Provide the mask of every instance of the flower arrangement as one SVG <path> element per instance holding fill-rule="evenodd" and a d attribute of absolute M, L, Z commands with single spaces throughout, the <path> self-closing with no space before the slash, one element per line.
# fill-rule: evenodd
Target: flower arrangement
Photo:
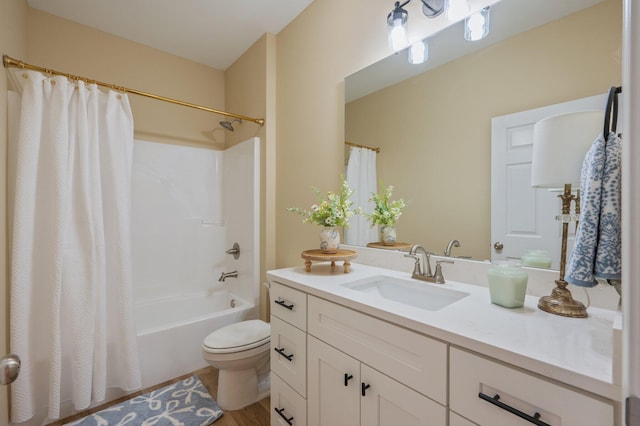
<path fill-rule="evenodd" d="M 372 197 L 368 200 L 373 202 L 375 206 L 373 211 L 365 216 L 370 220 L 372 227 L 378 224 L 389 226 L 393 226 L 402 214 L 402 210 L 407 206 L 403 199 L 391 200 L 391 198 L 394 187 L 390 185 L 385 190 L 383 193 L 372 193 Z"/>
<path fill-rule="evenodd" d="M 354 202 L 349 199 L 353 192 L 342 175 L 341 177 L 341 189 L 339 193 L 328 192 L 326 199 L 323 199 L 320 191 L 314 187 L 313 189 L 316 194 L 318 203 L 311 206 L 310 210 L 306 210 L 295 207 L 287 208 L 287 211 L 293 212 L 303 216 L 303 222 L 316 224 L 320 226 L 327 227 L 343 226 L 349 228 L 349 220 L 353 215 L 361 212 L 361 208 L 352 209 Z"/>

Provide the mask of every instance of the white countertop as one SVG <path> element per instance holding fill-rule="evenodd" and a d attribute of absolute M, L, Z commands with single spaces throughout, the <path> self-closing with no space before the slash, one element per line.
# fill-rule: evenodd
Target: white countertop
<path fill-rule="evenodd" d="M 410 273 L 353 263 L 349 274 L 343 273 L 341 265 L 332 273 L 328 264 L 314 264 L 308 274 L 302 266 L 276 270 L 267 272 L 268 279 L 303 291 L 307 293 L 357 310 L 407 328 L 502 361 L 540 375 L 617 401 L 621 401 L 621 388 L 613 377 L 613 324 L 619 312 L 592 307 L 588 308 L 589 317 L 585 319 L 568 318 L 546 313 L 537 308 L 538 297 L 527 296 L 524 308 L 508 309 L 492 304 L 486 287 L 467 284 L 447 280 L 445 287 L 469 293 L 466 297 L 438 311 L 428 311 L 387 300 L 342 286 L 346 283 L 377 275 L 384 275 L 410 280 Z M 426 286 L 444 286 L 416 280 L 412 280 Z"/>

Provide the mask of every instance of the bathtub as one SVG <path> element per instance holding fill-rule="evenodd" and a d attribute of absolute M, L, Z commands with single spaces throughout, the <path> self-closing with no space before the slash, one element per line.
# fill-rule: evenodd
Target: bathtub
<path fill-rule="evenodd" d="M 224 326 L 244 320 L 257 318 L 257 310 L 254 305 L 226 290 L 192 293 L 187 296 L 175 296 L 135 303 L 134 312 L 136 319 L 137 337 L 143 388 L 155 385 L 209 365 L 202 359 L 201 345 L 205 337 L 210 333 Z"/>

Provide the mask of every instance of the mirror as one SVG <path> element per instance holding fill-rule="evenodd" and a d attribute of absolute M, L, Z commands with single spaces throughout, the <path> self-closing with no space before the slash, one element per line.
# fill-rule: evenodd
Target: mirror
<path fill-rule="evenodd" d="M 377 177 L 383 186 L 394 185 L 393 198 L 403 198 L 409 204 L 396 225 L 398 241 L 425 246 L 430 251 L 442 254 L 450 240 L 459 240 L 461 247 L 454 247 L 451 255 L 491 260 L 494 243 L 491 239 L 491 121 L 496 117 L 604 93 L 612 86 L 621 83 L 621 38 L 622 4 L 619 0 L 575 0 L 558 2 L 554 0 L 504 0 L 491 6 L 491 29 L 487 38 L 477 42 L 468 42 L 463 39 L 463 23 L 457 23 L 429 38 L 429 60 L 421 65 L 410 65 L 403 51 L 345 78 L 345 141 L 381 149 L 377 157 Z M 558 211 L 548 211 L 548 220 L 554 222 Z M 428 19 L 423 16 L 412 16 L 408 19 Z"/>

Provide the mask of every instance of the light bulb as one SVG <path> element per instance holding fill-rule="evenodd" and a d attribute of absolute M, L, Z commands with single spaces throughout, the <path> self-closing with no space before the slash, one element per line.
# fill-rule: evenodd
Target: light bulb
<path fill-rule="evenodd" d="M 408 59 L 409 63 L 414 64 L 420 64 L 426 61 L 428 57 L 428 45 L 426 40 L 424 41 L 419 41 L 412 44 L 409 50 L 408 55 Z"/>
<path fill-rule="evenodd" d="M 393 19 L 393 25 L 390 29 L 389 34 L 389 39 L 390 47 L 395 51 L 399 51 L 406 47 L 408 43 L 407 38 L 405 26 L 402 19 Z"/>
<path fill-rule="evenodd" d="M 464 38 L 469 41 L 475 41 L 480 40 L 487 36 L 489 32 L 489 8 L 487 7 L 470 16 L 465 19 L 465 29 Z"/>
<path fill-rule="evenodd" d="M 448 3 L 447 14 L 447 18 L 449 21 L 456 22 L 466 17 L 470 11 L 470 8 L 467 0 L 449 0 Z"/>

